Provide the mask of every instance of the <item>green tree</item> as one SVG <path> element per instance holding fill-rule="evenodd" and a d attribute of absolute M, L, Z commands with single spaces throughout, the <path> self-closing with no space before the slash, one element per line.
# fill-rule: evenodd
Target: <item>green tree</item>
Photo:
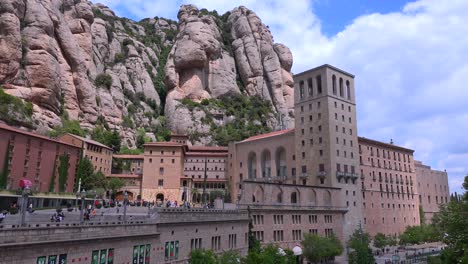
<path fill-rule="evenodd" d="M 93 186 L 91 182 L 92 175 L 94 175 L 94 168 L 91 162 L 87 157 L 83 157 L 80 161 L 78 165 L 76 176 L 76 180 L 77 182 L 80 178 L 81 180 L 83 189 L 88 190 L 92 189 Z"/>
<path fill-rule="evenodd" d="M 249 251 L 248 255 L 242 260 L 242 264 L 255 264 L 259 263 L 266 264 L 295 264 L 296 261 L 294 256 L 290 250 L 285 251 L 285 254 L 281 254 L 278 247 L 274 245 L 270 244 L 262 248 L 259 247 Z"/>
<path fill-rule="evenodd" d="M 418 244 L 426 242 L 434 242 L 439 240 L 439 235 L 437 229 L 432 225 L 421 225 L 419 226 L 407 226 L 407 227 L 404 232 L 400 235 L 400 243 L 401 245 L 410 244 Z"/>
<path fill-rule="evenodd" d="M 69 155 L 64 153 L 63 155 L 59 156 L 59 165 L 58 169 L 59 179 L 59 192 L 65 192 L 66 190 L 66 185 L 68 177 L 69 161 L 70 156 Z"/>
<path fill-rule="evenodd" d="M 220 264 L 239 264 L 241 259 L 241 258 L 237 252 L 233 251 L 226 251 L 217 258 L 217 263 Z"/>
<path fill-rule="evenodd" d="M 55 188 L 56 174 L 56 162 L 55 160 L 53 167 L 51 180 L 49 186 L 49 192 L 55 192 Z"/>
<path fill-rule="evenodd" d="M 348 260 L 350 264 L 374 264 L 375 260 L 373 256 L 371 248 L 369 246 L 370 242 L 370 238 L 369 234 L 365 233 L 358 229 L 354 231 L 353 235 L 349 238 L 348 244 L 351 250 L 351 251 L 348 255 Z M 385 241 L 385 234 L 384 236 L 383 235 Z"/>
<path fill-rule="evenodd" d="M 374 243 L 373 243 L 375 247 L 383 250 L 383 249 L 387 244 L 387 237 L 382 233 L 377 233 L 374 237 Z"/>
<path fill-rule="evenodd" d="M 5 188 L 6 188 L 7 184 L 9 159 L 10 155 L 10 143 L 8 142 L 5 152 L 5 158 L 3 163 L 2 170 L 0 173 L 0 189 Z"/>
<path fill-rule="evenodd" d="M 425 215 L 422 205 L 419 205 L 419 209 L 420 223 L 421 225 L 425 224 L 425 221 L 426 223 Z"/>
<path fill-rule="evenodd" d="M 333 236 L 329 238 L 320 236 L 313 234 L 305 234 L 304 239 L 301 243 L 303 247 L 303 256 L 309 261 L 313 263 L 319 263 L 320 261 L 333 259 L 335 257 L 341 255 L 343 251 L 343 247 L 337 237 Z"/>
<path fill-rule="evenodd" d="M 123 180 L 119 178 L 110 178 L 108 181 L 107 186 L 109 190 L 111 190 L 113 195 L 115 195 L 116 192 L 123 187 L 124 187 L 125 184 Z"/>
<path fill-rule="evenodd" d="M 443 242 L 447 245 L 447 249 L 442 252 L 441 257 L 442 263 L 468 263 L 468 196 L 466 191 L 461 200 L 454 199 L 449 203 L 441 208 L 440 212 L 433 217 L 433 222 L 438 231 L 441 236 Z M 464 178 L 463 188 L 468 191 L 468 175 Z"/>
<path fill-rule="evenodd" d="M 189 255 L 189 263 L 192 264 L 217 264 L 217 262 L 215 254 L 211 250 L 199 249 L 195 249 L 197 250 L 192 250 Z"/>

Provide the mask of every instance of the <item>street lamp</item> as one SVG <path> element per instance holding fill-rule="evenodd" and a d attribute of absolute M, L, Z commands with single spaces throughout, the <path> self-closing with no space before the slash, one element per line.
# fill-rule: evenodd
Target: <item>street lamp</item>
<path fill-rule="evenodd" d="M 84 216 L 83 212 L 84 212 L 85 203 L 86 191 L 83 189 L 81 192 L 81 200 L 80 217 L 80 224 L 83 224 L 84 222 Z"/>
<path fill-rule="evenodd" d="M 21 226 L 25 226 L 25 217 L 28 205 L 28 198 L 31 192 L 31 190 L 29 186 L 25 186 L 22 191 L 22 200 L 21 209 L 22 213 L 21 218 Z"/>
<path fill-rule="evenodd" d="M 80 197 L 80 192 L 78 189 L 76 193 L 75 206 L 75 213 L 78 209 L 77 210 L 78 207 L 78 200 Z"/>
<path fill-rule="evenodd" d="M 237 196 L 237 208 L 239 211 L 240 207 L 240 202 L 242 195 L 242 189 L 240 189 Z"/>
<path fill-rule="evenodd" d="M 128 194 L 125 190 L 124 195 L 124 213 L 123 222 L 126 223 L 126 211 L 128 200 Z"/>

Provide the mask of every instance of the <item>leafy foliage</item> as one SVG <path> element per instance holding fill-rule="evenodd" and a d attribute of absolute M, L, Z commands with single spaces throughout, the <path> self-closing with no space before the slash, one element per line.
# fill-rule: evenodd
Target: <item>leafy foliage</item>
<path fill-rule="evenodd" d="M 96 86 L 97 87 L 105 87 L 108 89 L 110 89 L 111 86 L 113 81 L 111 76 L 109 74 L 101 73 L 96 76 L 94 83 Z"/>
<path fill-rule="evenodd" d="M 440 236 L 445 244 L 447 244 L 447 248 L 442 252 L 441 257 L 442 263 L 468 263 L 468 196 L 468 192 L 467 191 L 461 199 L 462 200 L 454 199 L 449 203 L 441 208 L 440 212 L 433 217 L 433 223 L 439 232 Z M 464 178 L 463 188 L 468 191 L 468 175 Z"/>
<path fill-rule="evenodd" d="M 65 111 L 62 117 L 61 118 L 62 124 L 63 125 L 54 127 L 53 129 L 48 132 L 49 136 L 53 137 L 57 137 L 65 134 L 68 133 L 80 136 L 85 136 L 86 132 L 81 128 L 80 123 L 78 120 L 69 120 L 68 116 L 66 112 Z"/>
<path fill-rule="evenodd" d="M 349 253 L 348 258 L 350 264 L 374 264 L 375 260 L 371 249 L 369 246 L 370 242 L 370 238 L 369 234 L 361 232 L 363 230 L 355 230 L 355 231 L 348 241 L 348 245 L 353 250 Z"/>
<path fill-rule="evenodd" d="M 234 95 L 223 97 L 219 99 L 205 99 L 198 103 L 186 98 L 183 99 L 179 102 L 190 111 L 198 110 L 199 109 L 205 112 L 206 117 L 201 121 L 210 125 L 210 134 L 215 142 L 219 145 L 225 146 L 231 141 L 240 141 L 248 137 L 259 134 L 271 132 L 271 130 L 268 126 L 267 121 L 272 114 L 272 110 L 270 102 L 258 96 Z M 223 126 L 216 125 L 212 110 L 223 112 L 228 116 L 234 116 L 233 121 Z"/>
<path fill-rule="evenodd" d="M 119 154 L 127 154 L 136 155 L 144 153 L 142 149 L 130 149 L 126 146 L 124 146 L 120 149 Z"/>
<path fill-rule="evenodd" d="M 309 261 L 313 263 L 319 263 L 320 261 L 333 259 L 336 255 L 337 256 L 341 255 L 343 251 L 343 247 L 337 237 L 333 236 L 329 238 L 320 236 L 313 234 L 305 234 L 304 239 L 301 243 L 303 247 L 303 254 L 305 258 Z"/>
<path fill-rule="evenodd" d="M 14 96 L 8 94 L 4 91 L 2 87 L 0 87 L 0 119 L 9 125 L 16 126 L 23 126 L 33 128 L 34 126 L 31 119 L 33 112 L 33 107 L 32 103 L 28 102 L 24 102 L 20 99 Z"/>
<path fill-rule="evenodd" d="M 93 129 L 91 133 L 91 137 L 92 139 L 101 143 L 113 149 L 114 152 L 118 152 L 120 151 L 121 143 L 121 139 L 119 133 L 115 129 L 112 131 L 106 129 L 102 126 L 98 126 Z"/>
<path fill-rule="evenodd" d="M 118 190 L 122 188 L 125 184 L 123 180 L 119 178 L 110 178 L 108 181 L 107 185 L 108 189 L 112 191 L 112 192 L 114 195 L 117 191 Z"/>
<path fill-rule="evenodd" d="M 2 169 L 0 176 L 0 189 L 6 188 L 7 184 L 8 174 L 8 163 L 10 156 L 10 143 L 9 141 L 5 150 L 5 156 L 3 164 Z"/>
<path fill-rule="evenodd" d="M 282 255 L 279 251 L 279 247 L 274 245 L 270 244 L 262 248 L 260 247 L 256 247 L 250 250 L 248 254 L 242 261 L 243 264 L 255 264 L 259 263 L 270 264 L 295 264 L 296 260 L 291 250 L 285 250 L 286 255 Z"/>
<path fill-rule="evenodd" d="M 420 244 L 426 242 L 434 242 L 439 240 L 439 235 L 437 231 L 433 225 L 421 225 L 419 226 L 408 226 L 405 230 L 400 236 L 400 241 L 399 241 L 401 245 L 410 244 Z"/>
<path fill-rule="evenodd" d="M 139 149 L 143 149 L 143 145 L 148 142 L 151 142 L 151 138 L 146 136 L 146 133 L 145 129 L 141 128 L 137 130 L 136 147 Z"/>
<path fill-rule="evenodd" d="M 192 264 L 217 264 L 216 257 L 216 255 L 211 250 L 197 249 L 191 251 L 189 257 L 189 263 Z"/>
<path fill-rule="evenodd" d="M 66 190 L 66 184 L 68 176 L 69 162 L 70 157 L 69 155 L 64 153 L 63 155 L 59 156 L 59 165 L 58 169 L 59 179 L 59 191 L 61 192 L 65 192 Z"/>

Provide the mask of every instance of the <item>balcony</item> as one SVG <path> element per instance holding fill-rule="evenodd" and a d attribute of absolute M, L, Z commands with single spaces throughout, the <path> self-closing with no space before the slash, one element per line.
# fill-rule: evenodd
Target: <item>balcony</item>
<path fill-rule="evenodd" d="M 301 173 L 299 176 L 300 179 L 307 179 L 309 176 L 309 174 L 305 173 Z"/>
<path fill-rule="evenodd" d="M 362 179 L 360 180 L 364 180 L 365 178 L 364 174 L 361 174 L 360 178 Z"/>
<path fill-rule="evenodd" d="M 320 171 L 317 173 L 317 177 L 321 178 L 325 178 L 326 176 L 326 171 Z"/>
<path fill-rule="evenodd" d="M 340 179 L 346 176 L 346 173 L 339 171 L 336 172 L 337 179 Z"/>

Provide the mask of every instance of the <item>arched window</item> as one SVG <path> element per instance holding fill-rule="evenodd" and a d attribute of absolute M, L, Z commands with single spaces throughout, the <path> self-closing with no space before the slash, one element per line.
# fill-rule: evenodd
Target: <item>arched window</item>
<path fill-rule="evenodd" d="M 285 147 L 279 147 L 276 151 L 275 155 L 275 159 L 277 174 L 276 176 L 279 177 L 286 177 L 287 170 L 286 161 L 286 152 L 284 148 Z"/>
<path fill-rule="evenodd" d="M 278 203 L 282 203 L 283 198 L 281 197 L 283 196 L 282 192 L 281 192 L 277 194 L 277 198 L 276 202 Z"/>
<path fill-rule="evenodd" d="M 341 77 L 339 80 L 339 94 L 342 98 L 344 95 L 343 80 Z"/>
<path fill-rule="evenodd" d="M 333 94 L 335 95 L 337 94 L 336 83 L 336 77 L 334 74 L 332 77 L 332 84 Z"/>
<path fill-rule="evenodd" d="M 351 98 L 351 92 L 350 83 L 348 79 L 346 82 L 347 98 L 349 101 Z"/>
<path fill-rule="evenodd" d="M 327 206 L 331 206 L 332 202 L 331 204 L 331 195 L 330 191 L 326 190 L 324 193 L 324 205 Z"/>
<path fill-rule="evenodd" d="M 310 205 L 315 206 L 316 204 L 316 192 L 313 190 L 311 190 L 310 197 Z"/>
<path fill-rule="evenodd" d="M 304 81 L 300 81 L 299 86 L 300 98 L 302 99 L 304 96 Z"/>
<path fill-rule="evenodd" d="M 292 192 L 291 195 L 291 202 L 292 204 L 296 204 L 297 202 L 297 193 L 296 192 Z"/>
<path fill-rule="evenodd" d="M 253 196 L 253 202 L 263 202 L 264 200 L 264 191 L 262 187 L 260 186 L 256 186 Z"/>
<path fill-rule="evenodd" d="M 271 155 L 269 150 L 265 150 L 262 152 L 261 159 L 262 177 L 265 178 L 270 178 L 271 176 Z"/>
<path fill-rule="evenodd" d="M 256 155 L 254 152 L 250 152 L 248 158 L 248 177 L 249 179 L 253 179 L 256 178 L 257 172 L 257 166 Z"/>
<path fill-rule="evenodd" d="M 311 96 L 313 95 L 313 85 L 312 78 L 308 78 L 307 80 L 308 90 L 308 95 Z"/>

